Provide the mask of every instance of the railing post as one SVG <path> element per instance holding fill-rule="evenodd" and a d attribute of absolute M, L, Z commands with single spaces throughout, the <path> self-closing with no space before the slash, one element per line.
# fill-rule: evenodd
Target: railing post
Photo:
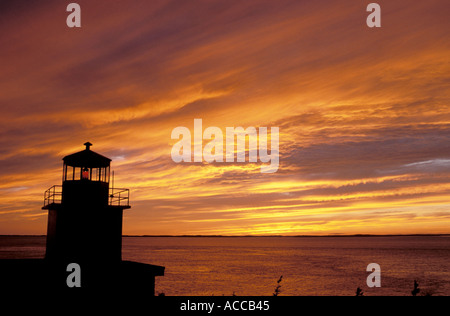
<path fill-rule="evenodd" d="M 111 193 L 109 195 L 109 205 L 121 206 L 124 205 L 129 206 L 129 189 L 111 188 L 110 189 Z M 121 200 L 126 200 L 125 205 Z"/>

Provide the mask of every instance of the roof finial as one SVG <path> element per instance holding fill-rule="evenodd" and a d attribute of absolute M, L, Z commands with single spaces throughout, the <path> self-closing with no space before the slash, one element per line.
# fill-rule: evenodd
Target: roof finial
<path fill-rule="evenodd" d="M 93 145 L 89 142 L 84 143 L 85 147 L 86 145 L 86 150 L 90 150 L 90 147 Z"/>

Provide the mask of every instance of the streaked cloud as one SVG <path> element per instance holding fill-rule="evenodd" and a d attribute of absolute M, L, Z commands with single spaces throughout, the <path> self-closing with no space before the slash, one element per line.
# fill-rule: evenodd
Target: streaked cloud
<path fill-rule="evenodd" d="M 378 1 L 382 8 L 382 29 L 368 29 L 365 24 L 365 4 L 357 1 L 161 1 L 80 1 L 83 22 L 80 30 L 65 27 L 65 4 L 59 1 L 47 1 L 40 6 L 19 0 L 1 3 L 0 56 L 3 61 L 0 77 L 0 233 L 46 233 L 46 216 L 40 209 L 44 190 L 61 181 L 62 156 L 81 150 L 84 142 L 90 140 L 95 151 L 112 158 L 116 185 L 130 188 L 132 208 L 125 216 L 124 234 L 304 234 L 387 233 L 450 233 L 448 202 L 450 171 L 450 63 L 448 3 L 442 0 L 413 3 L 409 1 Z M 178 126 L 193 128 L 193 118 L 202 118 L 204 127 L 211 126 L 276 126 L 280 127 L 280 166 L 276 174 L 260 174 L 258 164 L 175 164 L 170 157 L 172 129 Z"/>

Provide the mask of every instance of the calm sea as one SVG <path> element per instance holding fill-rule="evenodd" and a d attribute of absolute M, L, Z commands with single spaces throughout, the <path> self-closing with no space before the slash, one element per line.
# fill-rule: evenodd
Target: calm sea
<path fill-rule="evenodd" d="M 362 288 L 366 295 L 411 295 L 414 280 L 418 281 L 421 295 L 450 295 L 450 236 L 396 236 L 394 237 L 123 237 L 123 259 L 165 266 L 165 276 L 156 278 L 156 294 L 163 293 L 170 296 L 187 295 L 199 296 L 244 295 L 270 296 L 280 284 L 280 295 L 354 295 L 357 287 Z M 0 258 L 42 258 L 45 252 L 45 237 L 15 236 L 1 236 L 0 241 Z M 367 288 L 366 279 L 369 274 L 366 270 L 368 263 L 378 263 L 381 268 L 381 288 Z M 282 275 L 281 283 L 277 283 Z"/>

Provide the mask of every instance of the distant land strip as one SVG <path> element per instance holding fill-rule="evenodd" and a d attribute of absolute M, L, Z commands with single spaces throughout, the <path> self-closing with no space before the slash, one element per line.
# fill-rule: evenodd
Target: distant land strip
<path fill-rule="evenodd" d="M 340 235 L 124 235 L 121 237 L 222 237 L 227 238 L 258 237 L 419 237 L 423 236 L 450 237 L 450 234 L 379 234 L 381 235 L 373 234 L 358 234 L 344 235 L 338 234 Z"/>

